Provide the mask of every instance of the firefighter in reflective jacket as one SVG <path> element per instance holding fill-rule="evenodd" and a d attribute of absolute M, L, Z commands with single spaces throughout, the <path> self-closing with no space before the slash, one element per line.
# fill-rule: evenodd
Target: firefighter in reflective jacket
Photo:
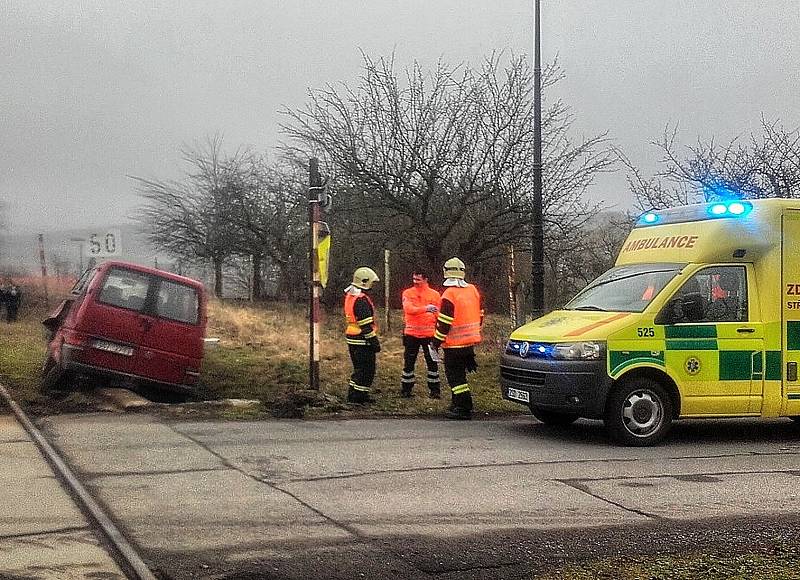
<path fill-rule="evenodd" d="M 465 265 L 459 258 L 451 258 L 444 263 L 445 290 L 442 295 L 442 300 L 431 348 L 436 352 L 441 344 L 443 348 L 445 372 L 452 393 L 450 409 L 447 416 L 452 419 L 471 419 L 473 405 L 471 393 L 467 379 L 467 373 L 477 370 L 474 348 L 481 340 L 481 329 L 483 317 L 480 294 L 475 286 L 465 281 Z"/>
<path fill-rule="evenodd" d="M 413 274 L 413 286 L 405 290 L 402 295 L 402 303 L 405 323 L 403 336 L 404 356 L 404 365 L 401 378 L 401 397 L 411 397 L 415 381 L 414 369 L 419 350 L 422 349 L 427 368 L 427 384 L 431 398 L 440 398 L 440 382 L 438 368 L 438 364 L 431 355 L 429 345 L 434 334 L 437 317 L 441 300 L 440 294 L 429 286 L 427 274 L 416 269 Z"/>
<path fill-rule="evenodd" d="M 371 402 L 369 395 L 376 369 L 376 353 L 380 351 L 380 345 L 377 335 L 378 328 L 375 319 L 375 309 L 368 292 L 379 278 L 371 268 L 361 267 L 354 271 L 352 284 L 345 289 L 344 311 L 347 323 L 346 332 L 346 340 L 354 369 L 349 384 L 347 400 L 351 403 L 364 404 Z"/>

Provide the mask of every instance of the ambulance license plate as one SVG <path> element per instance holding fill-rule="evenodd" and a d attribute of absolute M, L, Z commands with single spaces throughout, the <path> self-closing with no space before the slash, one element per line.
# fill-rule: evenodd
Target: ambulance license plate
<path fill-rule="evenodd" d="M 508 398 L 522 402 L 529 403 L 530 401 L 530 396 L 529 392 L 512 388 L 508 388 Z"/>

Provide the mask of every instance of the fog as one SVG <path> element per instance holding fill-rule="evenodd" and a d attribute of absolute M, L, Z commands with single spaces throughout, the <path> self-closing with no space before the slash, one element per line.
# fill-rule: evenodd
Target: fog
<path fill-rule="evenodd" d="M 11 231 L 20 232 L 100 226 L 124 222 L 139 202 L 131 175 L 167 179 L 182 175 L 181 148 L 214 133 L 222 133 L 227 147 L 249 146 L 266 152 L 280 143 L 281 107 L 301 107 L 308 87 L 357 79 L 362 50 L 372 56 L 395 53 L 400 67 L 415 59 L 430 67 L 438 60 L 475 63 L 493 50 L 532 54 L 533 2 L 513 0 L 499 2 L 396 0 L 283 1 L 172 2 L 0 0 L 0 199 L 9 202 Z M 568 77 L 558 86 L 558 95 L 573 107 L 577 135 L 605 132 L 645 172 L 655 169 L 659 153 L 649 142 L 659 137 L 667 123 L 679 123 L 681 142 L 692 143 L 698 136 L 728 138 L 757 129 L 762 113 L 769 119 L 780 118 L 789 128 L 800 124 L 797 64 L 800 60 L 800 3 L 795 0 L 750 1 L 542 0 L 543 61 L 558 58 Z M 601 176 L 589 193 L 610 208 L 625 209 L 632 203 L 623 172 Z"/>

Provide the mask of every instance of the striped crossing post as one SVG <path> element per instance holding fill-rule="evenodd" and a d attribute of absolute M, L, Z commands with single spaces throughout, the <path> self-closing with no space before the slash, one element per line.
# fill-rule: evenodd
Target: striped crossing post
<path fill-rule="evenodd" d="M 318 257 L 319 229 L 321 214 L 320 206 L 321 194 L 323 188 L 319 168 L 318 158 L 311 158 L 309 164 L 309 184 L 308 195 L 310 232 L 309 271 L 310 288 L 309 315 L 309 388 L 315 390 L 319 390 L 320 342 L 320 290 L 321 286 Z"/>

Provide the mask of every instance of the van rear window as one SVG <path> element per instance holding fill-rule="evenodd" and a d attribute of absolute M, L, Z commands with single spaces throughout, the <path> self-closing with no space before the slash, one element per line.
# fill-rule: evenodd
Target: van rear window
<path fill-rule="evenodd" d="M 161 279 L 156 308 L 156 315 L 162 318 L 190 324 L 198 324 L 198 319 L 199 304 L 197 292 L 193 287 L 163 279 Z"/>
<path fill-rule="evenodd" d="M 100 293 L 99 302 L 131 310 L 142 311 L 146 302 L 150 280 L 150 275 L 121 268 L 112 268 L 107 275 Z"/>

